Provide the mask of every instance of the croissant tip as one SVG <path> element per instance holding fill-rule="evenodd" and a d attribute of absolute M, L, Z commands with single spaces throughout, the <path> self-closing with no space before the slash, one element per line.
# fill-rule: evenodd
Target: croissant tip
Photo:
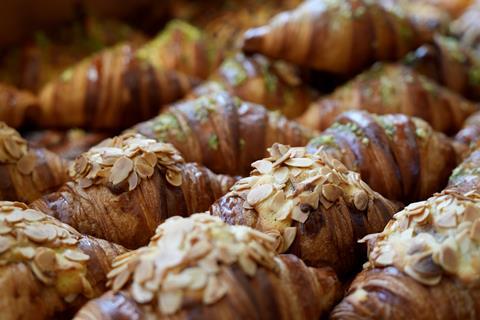
<path fill-rule="evenodd" d="M 254 52 L 261 48 L 264 37 L 268 34 L 268 26 L 264 26 L 260 27 L 254 28 L 247 30 L 244 34 L 243 38 L 242 49 L 246 52 Z"/>

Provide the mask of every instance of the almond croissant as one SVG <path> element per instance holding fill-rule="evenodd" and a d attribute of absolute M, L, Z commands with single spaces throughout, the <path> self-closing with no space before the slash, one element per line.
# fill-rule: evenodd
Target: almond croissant
<path fill-rule="evenodd" d="M 114 268 L 109 274 L 111 290 L 99 298 L 92 300 L 81 309 L 74 319 L 78 320 L 127 319 L 250 319 L 281 320 L 293 319 L 298 320 L 317 319 L 326 315 L 340 293 L 340 286 L 335 274 L 330 268 L 309 268 L 295 256 L 275 254 L 272 247 L 275 239 L 251 228 L 225 225 L 220 219 L 206 214 L 195 214 L 188 218 L 173 217 L 167 220 L 157 229 L 156 234 L 147 246 L 118 257 L 113 263 Z"/>
<path fill-rule="evenodd" d="M 0 200 L 24 201 L 29 202 L 34 200 L 45 194 L 57 189 L 61 185 L 68 180 L 67 167 L 67 162 L 48 150 L 41 148 L 30 148 L 26 140 L 21 137 L 18 132 L 11 128 L 0 122 Z"/>
<path fill-rule="evenodd" d="M 222 218 L 226 223 L 246 225 L 273 235 L 277 238 L 276 250 L 295 254 L 310 266 L 331 266 L 341 275 L 351 272 L 360 262 L 365 249 L 357 244 L 357 240 L 369 233 L 381 230 L 399 207 L 375 192 L 361 180 L 359 174 L 350 171 L 339 161 L 320 150 L 314 154 L 308 154 L 305 148 L 290 148 L 284 145 L 275 144 L 269 149 L 270 157 L 253 163 L 254 170 L 249 177 L 240 180 L 232 187 L 230 192 L 221 198 L 212 206 L 211 213 Z"/>
<path fill-rule="evenodd" d="M 194 96 L 200 96 L 210 92 L 218 91 L 218 88 L 223 88 L 232 94 L 246 101 L 260 104 L 272 110 L 279 110 L 283 114 L 289 118 L 297 117 L 302 114 L 311 102 L 315 99 L 316 95 L 312 89 L 305 85 L 300 77 L 299 70 L 292 65 L 281 61 L 271 61 L 265 57 L 260 55 L 255 55 L 248 57 L 241 53 L 238 53 L 233 56 L 226 59 L 217 70 L 210 78 L 215 83 L 209 82 L 194 89 Z"/>
<path fill-rule="evenodd" d="M 368 236 L 370 252 L 367 267 L 354 281 L 342 302 L 333 310 L 332 319 L 420 319 L 425 320 L 476 319 L 480 318 L 480 289 L 478 285 L 480 278 L 480 195 L 475 190 L 464 194 L 455 191 L 447 190 L 432 197 L 425 202 L 413 203 L 397 214 L 382 233 Z"/>
<path fill-rule="evenodd" d="M 409 68 L 401 65 L 385 64 L 377 64 L 370 70 L 362 74 L 338 89 L 332 94 L 313 103 L 299 120 L 302 124 L 315 129 L 325 129 L 332 124 L 337 116 L 346 110 L 360 109 L 379 114 L 402 113 L 406 115 L 418 117 L 427 121 L 435 130 L 447 133 L 453 133 L 459 130 L 468 116 L 477 110 L 479 106 L 444 88 L 439 86 L 429 79 L 416 73 Z"/>
<path fill-rule="evenodd" d="M 202 164 L 215 172 L 234 175 L 247 175 L 251 169 L 250 164 L 254 161 L 262 158 L 266 152 L 266 148 L 277 142 L 297 146 L 303 146 L 314 136 L 313 132 L 300 126 L 296 122 L 290 121 L 278 113 L 269 112 L 261 106 L 244 102 L 221 90 L 194 99 L 181 102 L 173 105 L 155 118 L 135 126 L 132 131 L 140 133 L 148 137 L 173 144 L 188 161 Z"/>
<path fill-rule="evenodd" d="M 430 23 L 417 25 L 414 20 L 408 19 L 406 11 L 394 1 L 340 0 L 312 0 L 304 2 L 294 10 L 281 13 L 276 16 L 266 25 L 248 30 L 244 36 L 243 50 L 247 52 L 257 52 L 273 58 L 283 59 L 301 65 L 324 71 L 343 74 L 350 74 L 360 71 L 375 61 L 392 60 L 398 59 L 424 42 L 430 40 L 434 31 L 440 28 L 444 23 Z"/>
<path fill-rule="evenodd" d="M 38 107 L 37 98 L 32 94 L 26 91 L 20 90 L 5 84 L 0 83 L 0 120 L 12 127 L 17 128 L 24 124 L 28 113 L 32 112 Z"/>
<path fill-rule="evenodd" d="M 417 200 L 424 199 L 445 186 L 449 175 L 456 165 L 456 154 L 451 142 L 446 136 L 433 130 L 426 122 L 420 119 L 399 114 L 378 116 L 362 111 L 350 111 L 342 114 L 332 126 L 315 138 L 311 140 L 307 146 L 308 152 L 313 153 L 320 148 L 327 153 L 341 161 L 348 169 L 359 173 L 364 181 L 373 189 L 389 199 L 399 200 L 406 203 Z"/>
<path fill-rule="evenodd" d="M 41 109 L 39 114 L 33 118 L 41 127 L 68 128 L 75 127 L 117 130 L 154 116 L 162 105 L 179 99 L 198 82 L 192 78 L 172 69 L 168 69 L 161 65 L 161 56 L 154 56 L 156 47 L 150 48 L 148 58 L 144 52 L 129 44 L 122 44 L 113 48 L 107 49 L 89 58 L 66 70 L 59 78 L 48 83 L 41 91 L 39 95 Z"/>
<path fill-rule="evenodd" d="M 38 211 L 29 209 L 24 203 L 0 201 L 0 288 L 0 302 L 1 318 L 5 320 L 28 319 L 52 319 L 54 315 L 74 311 L 89 299 L 96 297 L 105 291 L 106 276 L 110 269 L 111 263 L 114 257 L 125 252 L 124 248 L 106 241 L 82 235 L 69 226 Z"/>
<path fill-rule="evenodd" d="M 408 55 L 405 62 L 408 65 L 418 72 L 434 80 L 449 89 L 473 100 L 480 100 L 480 57 L 467 47 L 463 47 L 458 40 L 451 37 L 436 36 L 433 43 L 424 45 Z"/>
<path fill-rule="evenodd" d="M 233 178 L 213 174 L 210 170 L 193 163 L 186 163 L 172 145 L 157 142 L 137 134 L 125 134 L 112 139 L 108 139 L 77 158 L 70 169 L 70 175 L 73 181 L 67 183 L 56 192 L 45 196 L 33 202 L 32 207 L 53 216 L 75 228 L 82 233 L 105 239 L 132 248 L 136 248 L 147 243 L 158 225 L 170 216 L 182 214 L 186 215 L 205 210 L 218 198 L 223 195 L 234 182 Z"/>

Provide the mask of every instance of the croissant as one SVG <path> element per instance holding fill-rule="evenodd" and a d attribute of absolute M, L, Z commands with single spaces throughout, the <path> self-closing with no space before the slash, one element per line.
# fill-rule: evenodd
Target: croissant
<path fill-rule="evenodd" d="M 125 134 L 105 141 L 78 157 L 70 168 L 70 175 L 73 181 L 67 183 L 58 190 L 33 202 L 31 206 L 70 225 L 82 233 L 120 244 L 128 248 L 136 248 L 146 244 L 158 225 L 168 217 L 181 214 L 187 215 L 208 209 L 213 202 L 227 191 L 234 181 L 231 177 L 216 175 L 209 170 L 196 164 L 186 163 L 172 145 L 161 143 L 135 134 Z"/>
<path fill-rule="evenodd" d="M 462 44 L 466 47 L 472 48 L 475 52 L 480 53 L 480 1 L 476 0 L 467 8 L 459 18 L 452 22 L 450 27 L 450 31 L 453 35 L 459 39 Z"/>
<path fill-rule="evenodd" d="M 342 74 L 350 74 L 360 71 L 374 62 L 381 60 L 394 60 L 400 58 L 426 41 L 431 40 L 432 34 L 443 26 L 443 17 L 439 17 L 438 23 L 431 23 L 431 17 L 422 25 L 423 18 L 417 21 L 408 19 L 406 10 L 401 6 L 394 3 L 385 4 L 381 1 L 351 0 L 343 1 L 312 0 L 304 2 L 294 10 L 281 13 L 276 16 L 266 25 L 248 30 L 244 35 L 243 50 L 247 52 L 257 52 L 273 58 L 283 59 L 301 65 L 323 71 Z"/>
<path fill-rule="evenodd" d="M 223 89 L 240 98 L 246 101 L 260 104 L 271 110 L 279 110 L 283 114 L 289 118 L 294 118 L 302 114 L 311 102 L 315 99 L 316 95 L 314 91 L 303 83 L 300 77 L 299 70 L 292 65 L 281 61 L 271 61 L 265 57 L 260 55 L 255 55 L 248 57 L 241 53 L 238 53 L 233 56 L 226 59 L 215 73 L 209 79 L 217 83 L 208 82 L 195 88 L 192 96 L 199 96 Z"/>
<path fill-rule="evenodd" d="M 241 179 L 232 187 L 230 192 L 212 204 L 211 213 L 228 223 L 246 225 L 273 235 L 277 240 L 276 249 L 280 252 L 287 252 L 297 255 L 309 266 L 330 266 L 340 275 L 344 275 L 354 270 L 358 266 L 365 249 L 361 246 L 357 245 L 356 241 L 369 233 L 380 231 L 400 206 L 384 198 L 361 180 L 359 174 L 348 170 L 342 163 L 321 150 L 314 154 L 308 154 L 306 149 L 302 147 L 291 148 L 280 144 L 275 144 L 269 149 L 270 157 L 252 163 L 254 169 L 249 177 Z"/>
<path fill-rule="evenodd" d="M 26 134 L 26 139 L 31 146 L 45 148 L 55 153 L 65 159 L 73 161 L 81 154 L 108 137 L 108 134 L 101 132 L 89 132 L 79 129 L 71 129 L 67 131 L 49 130 L 34 131 Z"/>
<path fill-rule="evenodd" d="M 434 80 L 449 89 L 473 100 L 480 100 L 480 58 L 469 48 L 462 46 L 459 41 L 452 37 L 436 36 L 433 43 L 424 45 L 408 55 L 405 62 L 416 71 Z"/>
<path fill-rule="evenodd" d="M 216 69 L 223 59 L 223 51 L 216 44 L 206 33 L 182 20 L 173 20 L 151 41 L 137 51 L 137 56 L 149 62 L 153 65 L 163 68 L 175 70 L 187 75 L 197 78 L 205 79 Z"/>
<path fill-rule="evenodd" d="M 160 226 L 148 246 L 118 257 L 113 264 L 114 268 L 109 274 L 111 290 L 99 298 L 92 300 L 81 309 L 74 319 L 78 320 L 117 319 L 238 319 L 317 319 L 326 315 L 340 292 L 340 286 L 334 272 L 329 268 L 309 268 L 299 259 L 292 255 L 276 255 L 271 247 L 275 239 L 251 228 L 225 225 L 220 219 L 206 214 L 196 214 L 188 218 L 170 218 Z"/>
<path fill-rule="evenodd" d="M 430 198 L 425 202 L 413 203 L 397 214 L 382 233 L 368 236 L 370 252 L 368 266 L 354 281 L 342 302 L 333 310 L 332 319 L 473 319 L 480 317 L 480 290 L 478 286 L 480 275 L 478 264 L 480 257 L 480 194 L 474 189 L 464 194 L 453 190 L 447 190 Z"/>
<path fill-rule="evenodd" d="M 445 88 L 439 86 L 434 82 L 404 66 L 388 64 L 379 64 L 338 89 L 332 94 L 313 103 L 299 120 L 305 126 L 321 130 L 330 126 L 338 115 L 347 110 L 360 109 L 379 114 L 402 113 L 406 115 L 418 117 L 427 121 L 435 130 L 447 133 L 455 133 L 462 127 L 463 123 L 468 116 L 478 110 L 478 105 L 467 100 Z"/>
<path fill-rule="evenodd" d="M 80 307 L 84 302 L 101 294 L 105 291 L 106 276 L 110 269 L 110 265 L 114 257 L 125 252 L 124 248 L 106 241 L 82 235 L 69 226 L 36 210 L 29 209 L 24 203 L 0 201 L 0 281 L 0 302 L 1 318 L 5 320 L 26 319 L 51 319 L 55 315 L 63 314 L 74 311 Z"/>
<path fill-rule="evenodd" d="M 26 115 L 38 106 L 36 97 L 32 94 L 26 91 L 20 90 L 8 85 L 0 83 L 0 120 L 12 127 L 17 128 L 24 124 L 26 117 Z"/>
<path fill-rule="evenodd" d="M 123 44 L 110 49 L 104 50 L 68 69 L 57 79 L 50 82 L 42 89 L 39 95 L 41 110 L 33 119 L 39 126 L 53 128 L 65 128 L 78 127 L 96 129 L 116 130 L 124 128 L 154 116 L 162 105 L 179 99 L 193 87 L 198 81 L 188 75 L 163 67 L 161 55 L 155 56 L 156 48 L 153 44 L 137 51 L 133 45 Z M 149 56 L 144 56 L 148 47 Z"/>
<path fill-rule="evenodd" d="M 245 102 L 221 90 L 197 98 L 175 104 L 153 119 L 137 125 L 132 130 L 148 137 L 173 144 L 188 161 L 202 164 L 215 172 L 234 175 L 247 175 L 251 169 L 250 164 L 264 156 L 267 148 L 276 142 L 297 146 L 305 145 L 314 135 L 312 131 L 299 126 L 296 122 L 290 121 L 278 113 L 269 112 L 261 106 Z"/>
<path fill-rule="evenodd" d="M 378 116 L 362 111 L 348 111 L 341 115 L 332 126 L 310 141 L 306 148 L 308 152 L 313 153 L 320 148 L 333 157 L 341 161 L 348 169 L 359 173 L 364 181 L 373 189 L 389 199 L 398 200 L 407 203 L 428 197 L 445 186 L 450 173 L 456 165 L 456 154 L 451 142 L 446 136 L 433 130 L 426 122 L 420 119 L 399 114 Z"/>
<path fill-rule="evenodd" d="M 25 140 L 13 129 L 0 122 L 0 200 L 24 201 L 27 202 L 32 201 L 38 198 L 42 195 L 57 189 L 61 185 L 68 180 L 67 169 L 67 163 L 59 157 L 53 153 L 41 148 L 30 148 Z"/>

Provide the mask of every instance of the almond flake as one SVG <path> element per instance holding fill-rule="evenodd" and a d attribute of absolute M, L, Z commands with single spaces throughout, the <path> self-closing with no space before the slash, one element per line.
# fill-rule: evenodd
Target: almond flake
<path fill-rule="evenodd" d="M 35 256 L 36 252 L 34 248 L 30 247 L 22 247 L 16 249 L 20 255 L 27 259 L 31 259 Z"/>
<path fill-rule="evenodd" d="M 135 189 L 139 182 L 139 179 L 137 173 L 134 171 L 132 171 L 129 176 L 128 179 L 128 181 L 129 189 L 127 190 L 131 191 Z"/>
<path fill-rule="evenodd" d="M 182 291 L 180 290 L 176 290 L 172 291 L 161 291 L 158 297 L 158 304 L 162 313 L 166 315 L 171 315 L 177 312 L 180 308 L 182 304 L 182 298 L 183 300 Z"/>
<path fill-rule="evenodd" d="M 81 178 L 77 180 L 78 184 L 80 187 L 80 188 L 84 189 L 88 188 L 93 185 L 93 181 L 90 179 L 85 178 Z"/>
<path fill-rule="evenodd" d="M 289 166 L 296 167 L 304 168 L 312 166 L 314 162 L 312 159 L 308 158 L 292 158 L 285 161 L 285 164 Z"/>
<path fill-rule="evenodd" d="M 39 221 L 43 219 L 44 219 L 44 214 L 35 210 L 29 209 L 23 211 L 23 216 L 25 220 L 32 222 Z"/>
<path fill-rule="evenodd" d="M 302 211 L 299 206 L 294 206 L 292 211 L 291 216 L 292 220 L 298 221 L 299 222 L 303 224 L 304 223 L 305 223 L 308 218 L 309 214 Z"/>
<path fill-rule="evenodd" d="M 220 282 L 218 278 L 213 276 L 210 276 L 206 287 L 204 291 L 203 299 L 203 303 L 208 304 L 206 305 L 212 304 L 216 302 L 222 298 L 227 292 L 228 288 L 224 283 Z"/>
<path fill-rule="evenodd" d="M 79 262 L 89 261 L 90 257 L 82 252 L 68 249 L 64 252 L 64 256 L 68 259 L 72 261 Z"/>
<path fill-rule="evenodd" d="M 287 251 L 290 247 L 295 239 L 297 231 L 297 228 L 295 227 L 288 227 L 283 230 L 283 238 L 284 240 L 283 249 L 282 253 L 283 252 Z"/>
<path fill-rule="evenodd" d="M 437 219 L 435 221 L 436 224 L 441 227 L 446 228 L 453 228 L 457 225 L 456 216 L 454 212 L 452 211 L 448 211 L 447 213 L 443 214 Z"/>
<path fill-rule="evenodd" d="M 356 192 L 355 191 L 353 199 L 354 205 L 358 210 L 362 211 L 366 209 L 367 209 L 368 204 L 369 200 L 368 196 L 366 192 L 362 190 L 360 190 Z"/>
<path fill-rule="evenodd" d="M 173 186 L 178 187 L 180 187 L 182 183 L 182 175 L 178 173 L 176 173 L 170 170 L 167 170 L 166 176 L 166 180 Z"/>
<path fill-rule="evenodd" d="M 130 271 L 127 269 L 125 269 L 125 270 L 118 274 L 114 279 L 112 285 L 112 290 L 115 292 L 119 290 L 127 283 L 130 278 Z"/>
<path fill-rule="evenodd" d="M 247 201 L 250 205 L 254 206 L 264 200 L 268 197 L 270 196 L 273 191 L 273 187 L 272 184 L 265 184 L 257 186 L 256 186 L 250 190 L 250 191 L 247 196 Z"/>
<path fill-rule="evenodd" d="M 238 261 L 240 266 L 244 272 L 248 275 L 252 277 L 255 275 L 257 268 L 257 266 L 255 262 L 251 259 L 249 257 L 246 253 L 242 253 L 239 257 Z"/>
<path fill-rule="evenodd" d="M 343 190 L 339 187 L 335 185 L 331 184 L 324 184 L 322 188 L 322 194 L 325 198 L 327 200 L 331 202 L 335 202 L 343 193 Z"/>
<path fill-rule="evenodd" d="M 48 248 L 39 248 L 36 253 L 34 260 L 35 263 L 42 272 L 49 272 L 54 271 L 55 265 L 56 267 L 56 255 L 54 251 L 52 249 Z"/>
<path fill-rule="evenodd" d="M 111 173 L 109 178 L 109 182 L 110 182 L 114 185 L 116 185 L 120 183 L 126 179 L 129 175 L 133 168 L 133 161 L 130 159 L 124 156 L 122 156 L 116 160 L 111 170 Z"/>
<path fill-rule="evenodd" d="M 383 250 L 382 250 L 381 254 L 374 259 L 376 265 L 383 266 L 387 266 L 393 264 L 393 260 L 395 255 L 395 252 L 392 250 L 387 251 Z"/>
<path fill-rule="evenodd" d="M 4 253 L 6 251 L 12 247 L 14 241 L 9 237 L 5 237 L 3 236 L 1 237 L 0 238 L 0 254 Z"/>
<path fill-rule="evenodd" d="M 12 230 L 12 228 L 5 224 L 1 222 L 0 223 L 0 235 L 4 235 L 10 233 Z"/>
<path fill-rule="evenodd" d="M 135 170 L 140 177 L 140 178 L 145 179 L 150 177 L 153 175 L 155 167 L 149 164 L 147 160 L 143 158 L 137 157 L 134 162 L 134 164 Z"/>
<path fill-rule="evenodd" d="M 480 242 L 480 219 L 477 219 L 473 224 L 470 230 L 470 234 L 469 235 L 471 239 L 475 241 Z"/>
<path fill-rule="evenodd" d="M 5 219 L 7 222 L 14 223 L 22 221 L 24 219 L 24 215 L 23 211 L 17 210 L 16 210 L 11 213 L 7 215 Z"/>
<path fill-rule="evenodd" d="M 472 222 L 479 218 L 480 218 L 480 208 L 479 208 L 476 206 L 469 204 L 468 203 L 465 207 L 463 214 L 465 222 L 466 221 L 470 221 Z"/>
<path fill-rule="evenodd" d="M 441 248 L 439 258 L 439 262 L 444 269 L 449 272 L 454 273 L 457 271 L 459 260 L 457 253 L 455 249 L 448 245 L 443 245 Z"/>
<path fill-rule="evenodd" d="M 18 159 L 22 156 L 22 152 L 18 144 L 11 139 L 4 139 L 4 141 L 3 141 L 5 149 L 10 155 L 14 159 Z"/>
<path fill-rule="evenodd" d="M 36 155 L 33 153 L 26 153 L 17 163 L 17 168 L 19 172 L 25 175 L 29 175 L 33 171 L 35 167 L 37 162 Z"/>
<path fill-rule="evenodd" d="M 150 302 L 153 298 L 153 292 L 146 289 L 142 287 L 139 283 L 135 282 L 134 282 L 131 287 L 132 298 L 133 297 L 135 301 L 141 304 Z"/>
<path fill-rule="evenodd" d="M 267 174 L 271 172 L 273 167 L 273 166 L 272 162 L 265 160 L 259 160 L 255 162 L 253 162 L 251 166 L 255 168 L 262 174 Z"/>
<path fill-rule="evenodd" d="M 24 230 L 25 235 L 31 240 L 35 242 L 41 243 L 46 241 L 49 237 L 49 235 L 48 231 L 41 226 L 36 227 L 28 225 Z"/>
<path fill-rule="evenodd" d="M 277 184 L 281 184 L 285 183 L 288 179 L 289 170 L 287 167 L 281 166 L 283 167 L 278 167 L 274 172 L 273 174 L 275 181 Z"/>

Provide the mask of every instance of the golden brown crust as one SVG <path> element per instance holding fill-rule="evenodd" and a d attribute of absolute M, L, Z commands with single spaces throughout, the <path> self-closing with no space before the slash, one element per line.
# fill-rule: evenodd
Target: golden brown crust
<path fill-rule="evenodd" d="M 314 103 L 310 107 L 299 120 L 303 124 L 309 127 L 319 129 L 325 129 L 332 124 L 337 116 L 345 111 L 359 109 L 378 114 L 402 113 L 406 115 L 418 117 L 427 121 L 435 130 L 447 133 L 454 133 L 459 130 L 468 116 L 479 109 L 477 105 L 446 89 L 439 86 L 434 82 L 404 66 L 391 64 L 377 64 L 370 70 L 360 75 L 345 85 L 336 90 L 333 94 Z"/>
<path fill-rule="evenodd" d="M 59 312 L 76 309 L 89 298 L 98 297 L 105 289 L 106 275 L 110 270 L 110 265 L 114 257 L 125 252 L 125 248 L 100 240 L 82 236 L 74 229 L 38 211 L 32 210 L 22 203 L 0 202 L 0 225 L 1 229 L 0 242 L 0 280 L 2 287 L 0 307 L 2 311 L 2 319 L 45 319 L 50 318 Z"/>
<path fill-rule="evenodd" d="M 214 172 L 235 175 L 246 175 L 251 169 L 250 164 L 264 156 L 268 147 L 277 142 L 295 146 L 305 145 L 314 133 L 277 113 L 270 112 L 261 106 L 244 102 L 225 92 L 216 92 L 208 94 L 196 99 L 178 103 L 173 105 L 156 118 L 133 127 L 131 131 L 140 133 L 148 137 L 173 144 L 177 148 L 187 161 L 203 164 Z"/>
<path fill-rule="evenodd" d="M 220 85 L 213 84 L 209 82 L 196 88 L 193 93 L 197 96 L 201 96 L 206 92 L 211 92 L 215 90 L 216 86 L 223 88 L 232 94 L 244 100 L 262 105 L 271 110 L 280 110 L 286 117 L 291 118 L 299 116 L 308 106 L 314 100 L 316 95 L 312 89 L 305 85 L 300 76 L 299 70 L 292 65 L 282 61 L 271 61 L 267 58 L 260 55 L 246 56 L 241 53 L 237 53 L 224 61 L 210 79 Z"/>
<path fill-rule="evenodd" d="M 470 99 L 476 100 L 480 100 L 480 58 L 469 48 L 462 46 L 460 42 L 455 38 L 436 35 L 433 43 L 424 45 L 408 55 L 405 60 L 406 64 L 418 72 L 436 81 L 447 88 Z"/>
<path fill-rule="evenodd" d="M 384 60 L 391 60 L 400 58 L 423 42 L 431 39 L 434 29 L 441 27 L 443 23 L 423 24 L 423 19 L 410 21 L 407 16 L 408 12 L 398 4 L 357 0 L 339 1 L 314 0 L 305 2 L 292 11 L 283 12 L 275 17 L 266 25 L 248 30 L 244 36 L 243 50 L 250 52 L 258 52 L 274 58 L 280 58 L 298 64 L 329 72 L 348 74 L 360 71 L 375 61 Z"/>
<path fill-rule="evenodd" d="M 348 111 L 337 118 L 337 120 L 331 127 L 309 142 L 306 149 L 312 153 L 321 148 L 327 153 L 341 161 L 349 169 L 359 173 L 364 181 L 373 189 L 389 199 L 401 201 L 405 203 L 426 198 L 445 187 L 450 172 L 454 169 L 456 162 L 455 151 L 450 140 L 443 134 L 433 131 L 429 125 L 422 120 L 399 114 L 379 116 L 372 115 L 364 111 Z"/>
<path fill-rule="evenodd" d="M 33 118 L 40 126 L 52 128 L 65 128 L 78 127 L 98 129 L 114 129 L 123 128 L 146 119 L 155 115 L 163 104 L 171 102 L 183 96 L 197 82 L 189 76 L 153 63 L 147 59 L 137 56 L 136 48 L 129 44 L 123 44 L 103 51 L 66 70 L 59 78 L 47 84 L 41 91 L 39 96 L 41 108 L 40 113 Z"/>
<path fill-rule="evenodd" d="M 188 215 L 195 212 L 207 210 L 213 201 L 223 195 L 234 182 L 233 178 L 214 174 L 208 169 L 192 163 L 185 163 L 171 145 L 160 143 L 150 139 L 142 138 L 137 135 L 125 134 L 105 142 L 79 157 L 72 168 L 71 174 L 74 181 L 66 184 L 56 192 L 45 196 L 32 203 L 32 206 L 74 227 L 81 232 L 121 244 L 129 248 L 136 248 L 147 243 L 157 226 L 167 218 L 174 215 Z M 157 154 L 158 160 L 150 159 L 153 152 Z"/>
<path fill-rule="evenodd" d="M 319 269 L 309 268 L 299 259 L 291 255 L 277 255 L 271 249 L 271 243 L 274 239 L 255 230 L 239 226 L 228 226 L 219 219 L 205 214 L 196 214 L 187 219 L 171 218 L 159 227 L 157 234 L 148 246 L 120 257 L 113 263 L 115 267 L 110 274 L 112 290 L 100 298 L 90 302 L 77 314 L 76 319 L 125 319 L 137 316 L 141 318 L 154 317 L 160 319 L 230 319 L 259 317 L 263 319 L 316 319 L 325 314 L 338 297 L 340 286 L 335 274 L 328 268 Z M 110 309 L 112 302 L 120 307 Z"/>
<path fill-rule="evenodd" d="M 29 202 L 34 200 L 47 193 L 56 189 L 68 180 L 67 169 L 67 162 L 48 150 L 42 149 L 29 148 L 26 141 L 13 129 L 8 127 L 0 121 L 0 200 L 12 200 Z"/>
<path fill-rule="evenodd" d="M 252 163 L 255 168 L 250 177 L 239 180 L 232 188 L 230 193 L 219 199 L 212 207 L 211 212 L 228 223 L 246 225 L 273 235 L 278 239 L 277 248 L 281 253 L 287 251 L 298 256 L 310 266 L 331 266 L 340 274 L 349 273 L 362 260 L 363 248 L 356 244 L 357 240 L 370 232 L 381 230 L 396 210 L 397 206 L 374 191 L 360 179 L 358 174 L 347 170 L 345 166 L 321 150 L 316 154 L 307 154 L 305 148 L 291 148 L 276 144 L 270 149 L 271 157 Z"/>
<path fill-rule="evenodd" d="M 0 121 L 4 122 L 11 127 L 17 128 L 24 124 L 27 114 L 38 108 L 38 102 L 36 97 L 31 93 L 17 89 L 8 85 L 0 83 Z"/>

